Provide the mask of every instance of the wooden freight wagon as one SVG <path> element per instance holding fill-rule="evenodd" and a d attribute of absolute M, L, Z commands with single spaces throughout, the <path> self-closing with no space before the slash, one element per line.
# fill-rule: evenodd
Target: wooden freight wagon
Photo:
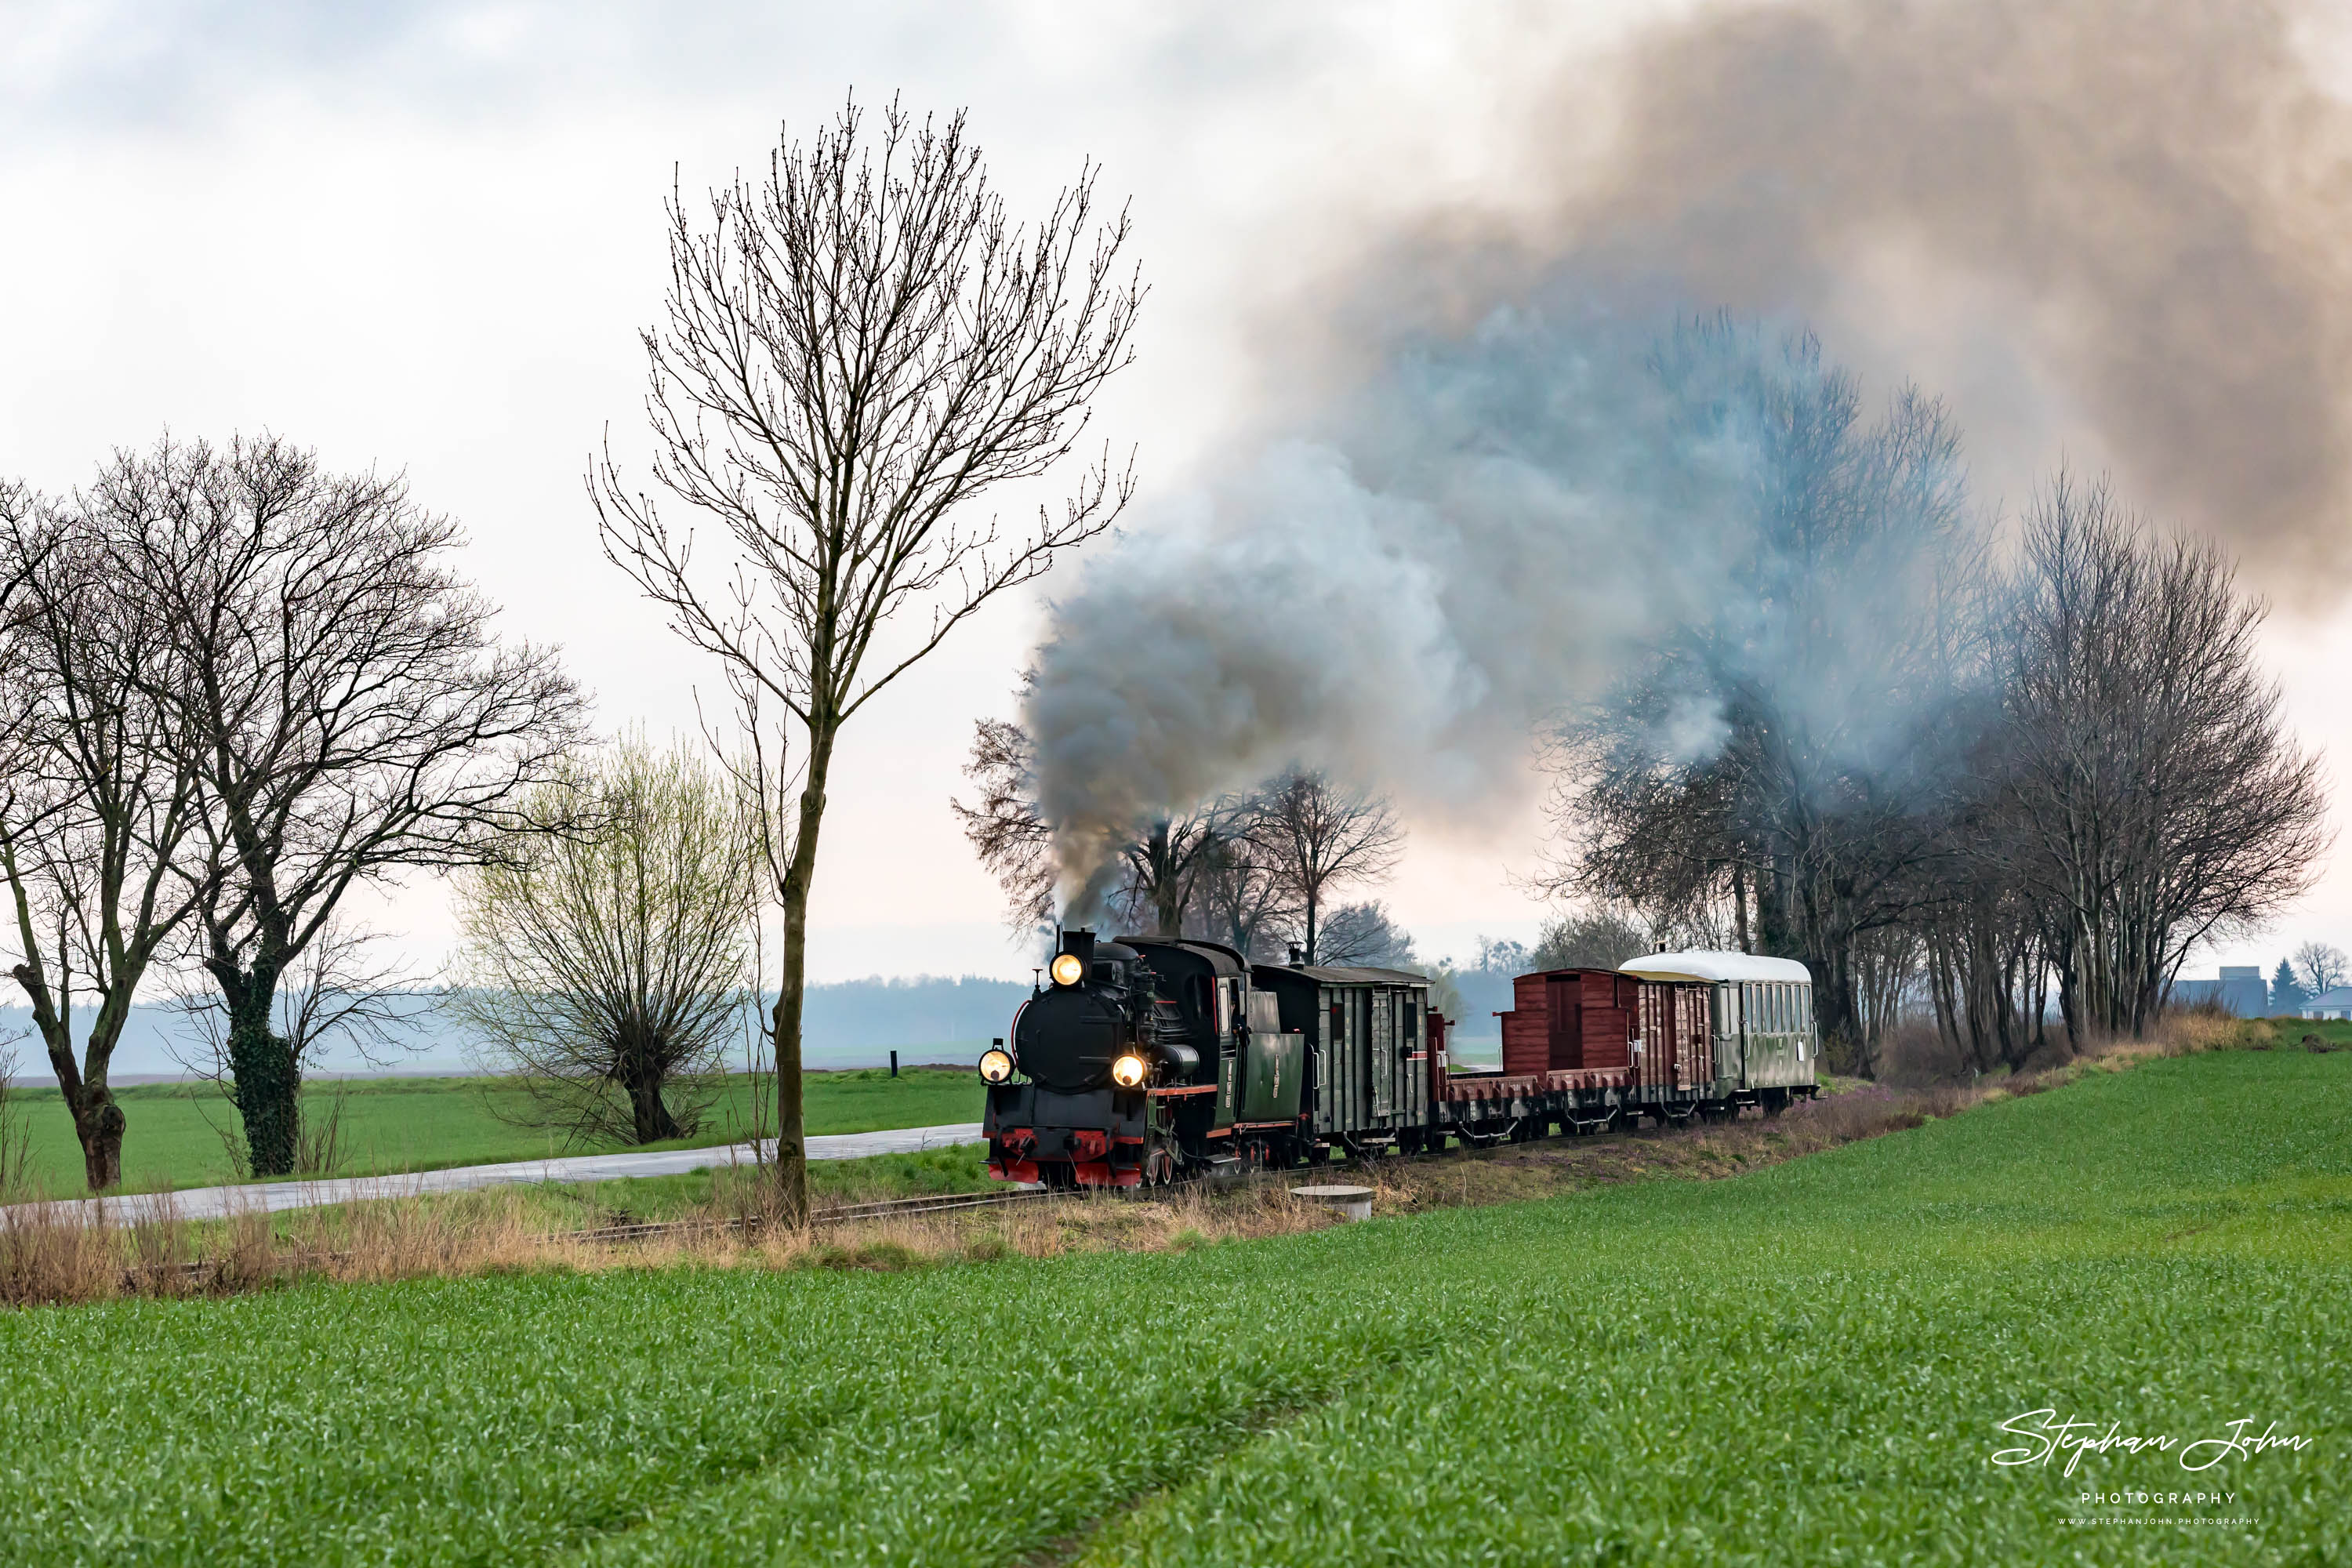
<path fill-rule="evenodd" d="M 1578 969 L 1540 972 L 1515 978 L 1513 1009 L 1501 1014 L 1504 1063 L 1500 1074 L 1446 1074 L 1434 1099 L 1436 1122 L 1444 1131 L 1475 1142 L 1545 1136 L 1550 1130 L 1591 1131 L 1643 1115 L 1663 1121 L 1727 1119 L 1747 1104 L 1772 1111 L 1813 1090 L 1811 986 L 1802 964 L 1725 952 L 1652 954 L 1616 970 Z"/>
<path fill-rule="evenodd" d="M 1607 970 L 1580 969 L 1537 973 L 1515 978 L 1515 1009 L 1501 1015 L 1504 1075 L 1509 1077 L 1591 1069 L 1622 1069 L 1633 1065 L 1632 1043 L 1637 1036 L 1643 985 L 1634 978 Z"/>
<path fill-rule="evenodd" d="M 1386 968 L 1259 964 L 1252 969 L 1252 984 L 1275 998 L 1278 1029 L 1302 1034 L 1307 1051 L 1304 1131 L 1310 1149 L 1419 1148 L 1428 1125 L 1432 1080 L 1427 977 Z"/>

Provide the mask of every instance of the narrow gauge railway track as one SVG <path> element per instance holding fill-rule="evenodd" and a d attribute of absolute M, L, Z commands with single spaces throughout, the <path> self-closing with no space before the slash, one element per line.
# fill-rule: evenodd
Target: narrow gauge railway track
<path fill-rule="evenodd" d="M 868 1220 L 1029 1203 L 1071 1194 L 1043 1188 L 1024 1188 L 968 1194 L 934 1194 L 838 1206 L 814 1211 L 809 1217 L 812 1227 Z M 572 1232 L 565 1239 L 582 1242 L 625 1242 L 706 1231 L 758 1228 L 762 1222 L 758 1216 L 742 1215 L 711 1219 L 701 1218 L 662 1222 L 628 1222 Z"/>
<path fill-rule="evenodd" d="M 842 1205 L 814 1211 L 809 1219 L 813 1228 L 862 1221 L 1097 1196 L 1143 1197 L 1189 1186 L 1216 1184 L 1212 1178 L 1193 1177 L 1162 1187 L 1127 1189 L 1029 1187 L 967 1194 L 934 1194 Z M 625 1244 L 719 1231 L 756 1230 L 764 1223 L 758 1215 L 663 1221 L 627 1221 L 564 1233 L 560 1239 L 589 1244 Z M 124 1270 L 125 1283 L 132 1288 L 169 1277 L 197 1286 L 219 1277 L 227 1259 L 198 1259 L 188 1261 L 133 1266 Z M 1356 1154 L 1331 1161 L 1321 1169 L 1341 1169 L 1401 1162 L 1418 1163 L 1444 1160 L 1464 1150 L 1412 1153 Z M 1244 1180 L 1309 1178 L 1316 1166 L 1281 1170 L 1260 1168 L 1246 1172 Z M 328 1263 L 344 1260 L 348 1254 L 330 1252 L 289 1255 L 285 1262 Z"/>

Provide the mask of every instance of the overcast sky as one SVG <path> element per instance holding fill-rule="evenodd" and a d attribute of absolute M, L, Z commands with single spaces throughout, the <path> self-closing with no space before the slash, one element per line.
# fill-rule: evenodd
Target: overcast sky
<path fill-rule="evenodd" d="M 852 89 L 924 110 L 970 107 L 972 132 L 1016 208 L 1041 203 L 1090 155 L 1103 164 L 1102 190 L 1129 195 L 1150 291 L 1135 366 L 1105 404 L 1105 431 L 1137 448 L 1146 494 L 1181 489 L 1200 458 L 1280 401 L 1283 363 L 1263 350 L 1272 321 L 1318 306 L 1317 280 L 1404 216 L 1455 204 L 1510 203 L 1525 175 L 1525 122 L 1563 59 L 1601 56 L 1661 6 L 1213 5 L 56 5 L 0 0 L 0 468 L 52 489 L 80 482 L 110 446 L 268 428 L 318 447 L 331 465 L 405 468 L 421 500 L 465 522 L 467 568 L 503 606 L 509 634 L 561 644 L 608 729 L 693 730 L 696 689 L 718 685 L 598 554 L 581 477 L 606 427 L 624 460 L 642 450 L 640 327 L 659 309 L 663 200 L 675 170 L 690 192 L 764 160 L 781 123 L 810 129 Z M 1003 712 L 1039 620 L 1034 597 L 998 605 L 845 732 L 814 905 L 816 975 L 1027 971 L 947 809 L 975 715 Z M 1529 936 L 1541 912 L 1513 882 L 1541 853 L 1533 810 L 1475 828 L 1423 826 L 1388 899 L 1430 954 L 1466 953 L 1475 932 Z M 2339 776 L 2352 710 L 2339 691 L 2352 626 L 2340 620 L 2283 626 L 2272 639 L 2300 727 Z M 2264 962 L 2306 933 L 2352 946 L 2352 874 L 2334 871 L 2289 927 L 2224 958 Z M 448 918 L 437 888 L 417 886 L 379 917 L 425 963 L 446 949 Z"/>

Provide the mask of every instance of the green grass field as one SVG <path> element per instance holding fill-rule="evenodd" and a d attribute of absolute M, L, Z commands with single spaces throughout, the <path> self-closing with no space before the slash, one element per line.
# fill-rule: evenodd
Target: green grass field
<path fill-rule="evenodd" d="M 527 1109 L 527 1097 L 493 1080 L 453 1078 L 389 1078 L 312 1083 L 305 1088 L 305 1115 L 318 1118 L 340 1098 L 342 1159 L 333 1174 L 360 1175 L 595 1152 L 567 1146 L 561 1137 L 507 1121 Z M 123 1190 L 135 1192 L 215 1184 L 234 1179 L 219 1130 L 236 1126 L 234 1110 L 211 1086 L 144 1085 L 117 1091 L 127 1119 Z M 895 1080 L 882 1068 L 809 1074 L 805 1114 L 812 1135 L 973 1121 L 982 1116 L 982 1093 L 976 1075 L 964 1069 L 908 1068 Z M 83 1189 L 82 1157 L 60 1095 L 54 1088 L 17 1090 L 33 1153 L 33 1180 L 50 1195 L 77 1196 Z M 704 1147 L 746 1137 L 751 1122 L 749 1081 L 738 1075 L 714 1106 L 700 1136 L 652 1148 Z"/>
<path fill-rule="evenodd" d="M 1177 1253 L 965 1264 L 900 1273 L 727 1269 L 543 1274 L 22 1312 L 0 1319 L 0 1556 L 21 1563 L 1017 1563 L 1035 1553 L 1097 1564 L 2344 1563 L 2352 1509 L 2352 1359 L 2345 1346 L 2352 1294 L 2352 1055 L 2277 1050 L 2158 1060 L 1726 1181 L 1658 1181 Z M 2312 1440 L 2189 1473 L 2165 1451 L 2000 1467 L 2003 1422 L 2043 1407 L 2133 1435 L 2203 1440 L 2243 1418 Z M 2084 1494 L 2231 1492 L 2228 1503 L 2100 1506 Z M 2116 1517 L 2242 1519 L 2226 1525 L 2070 1522 Z"/>

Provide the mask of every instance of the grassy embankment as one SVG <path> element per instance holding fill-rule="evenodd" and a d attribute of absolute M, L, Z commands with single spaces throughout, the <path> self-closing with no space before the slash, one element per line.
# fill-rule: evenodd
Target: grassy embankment
<path fill-rule="evenodd" d="M 873 1270 L 669 1268 L 292 1289 L 213 1301 L 138 1302 L 0 1316 L 0 1442 L 13 1483 L 0 1494 L 0 1554 L 20 1561 L 1015 1563 L 1036 1553 L 1088 1563 L 2338 1562 L 2352 1502 L 2352 1397 L 2342 1336 L 2352 1267 L 2352 1056 L 2283 1049 L 2158 1059 L 1728 1179 L 1603 1184 L 1565 1196 L 1173 1251 Z M 2043 1406 L 2131 1434 L 2206 1439 L 2241 1417 L 2315 1441 L 2189 1473 L 2171 1452 L 2000 1468 L 2000 1423 Z M 2231 1491 L 2227 1504 L 2084 1505 L 2084 1493 Z M 2069 1523 L 2115 1515 L 2246 1519 L 2228 1525 Z"/>
<path fill-rule="evenodd" d="M 528 1096 L 492 1079 L 389 1078 L 311 1083 L 305 1088 L 305 1117 L 320 1118 L 340 1110 L 338 1176 L 353 1176 L 603 1152 L 565 1146 L 562 1136 L 515 1123 L 528 1109 Z M 235 1181 L 220 1130 L 236 1126 L 234 1108 L 210 1085 L 143 1085 L 117 1091 L 127 1118 L 123 1191 L 141 1192 Z M 965 1068 L 907 1068 L 895 1080 L 883 1069 L 813 1073 L 807 1079 L 806 1114 L 811 1135 L 975 1121 L 982 1105 L 978 1079 Z M 83 1191 L 81 1153 L 58 1091 L 53 1088 L 16 1089 L 32 1152 L 32 1184 L 49 1196 L 79 1196 Z M 713 1146 L 746 1137 L 753 1119 L 748 1079 L 731 1077 L 698 1137 L 646 1146 L 661 1149 Z"/>

